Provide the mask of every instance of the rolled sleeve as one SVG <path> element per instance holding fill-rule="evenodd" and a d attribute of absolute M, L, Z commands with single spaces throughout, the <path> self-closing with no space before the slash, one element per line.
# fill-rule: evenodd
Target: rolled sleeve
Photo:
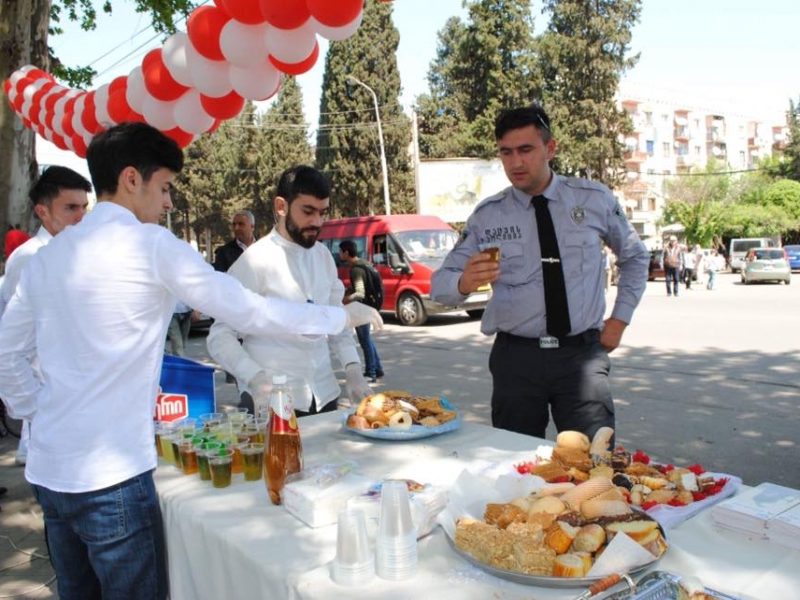
<path fill-rule="evenodd" d="M 36 400 L 42 388 L 42 384 L 31 364 L 30 357 L 35 356 L 35 324 L 32 312 L 22 289 L 24 277 L 15 294 L 11 299 L 0 323 L 0 394 L 7 406 L 9 415 L 15 418 L 32 420 L 35 414 L 37 404 Z"/>

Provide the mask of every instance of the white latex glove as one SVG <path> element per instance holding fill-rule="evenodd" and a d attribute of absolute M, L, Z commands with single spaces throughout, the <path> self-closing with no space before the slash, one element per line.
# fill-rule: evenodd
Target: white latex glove
<path fill-rule="evenodd" d="M 370 324 L 372 330 L 379 330 L 383 328 L 383 321 L 378 311 L 366 305 L 359 302 L 352 302 L 344 306 L 347 316 L 345 328 L 352 328 L 366 324 Z"/>
<path fill-rule="evenodd" d="M 247 384 L 252 397 L 256 413 L 261 406 L 269 407 L 270 403 L 270 396 L 272 389 L 272 385 L 270 377 L 263 371 L 259 371 Z"/>
<path fill-rule="evenodd" d="M 345 392 L 353 404 L 357 403 L 363 398 L 373 393 L 371 388 L 361 372 L 362 366 L 358 363 L 350 363 L 345 369 L 345 379 L 346 377 Z"/>

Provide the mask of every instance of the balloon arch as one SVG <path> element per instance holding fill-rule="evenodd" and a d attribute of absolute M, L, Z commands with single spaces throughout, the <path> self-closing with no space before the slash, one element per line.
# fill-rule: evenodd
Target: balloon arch
<path fill-rule="evenodd" d="M 343 40 L 353 34 L 361 23 L 363 0 L 214 0 L 214 4 L 197 7 L 188 17 L 186 31 L 172 34 L 161 48 L 150 50 L 133 70 L 92 91 L 71 89 L 57 84 L 52 75 L 31 65 L 20 68 L 4 81 L 3 87 L 10 104 L 25 126 L 34 130 L 60 148 L 85 157 L 87 145 L 96 133 L 123 121 L 144 121 L 160 130 L 184 147 L 201 134 L 213 131 L 222 120 L 233 118 L 242 110 L 245 100 L 267 100 L 279 90 L 282 74 L 299 75 L 311 69 L 319 55 L 317 35 L 329 40 Z"/>

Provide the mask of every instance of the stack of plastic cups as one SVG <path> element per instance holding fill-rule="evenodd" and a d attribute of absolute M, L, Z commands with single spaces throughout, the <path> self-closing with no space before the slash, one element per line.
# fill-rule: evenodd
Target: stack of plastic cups
<path fill-rule="evenodd" d="M 402 580 L 414 576 L 417 563 L 417 547 L 416 530 L 411 515 L 409 495 L 406 482 L 401 480 L 387 480 L 382 484 L 381 495 L 381 511 L 379 527 L 375 542 L 376 552 L 376 571 L 379 577 L 389 580 Z"/>
<path fill-rule="evenodd" d="M 369 545 L 366 527 L 366 519 L 362 510 L 345 508 L 338 513 L 337 538 L 337 550 L 332 569 L 332 578 L 339 584 L 349 586 L 359 585 L 373 578 L 375 571 L 374 557 Z"/>

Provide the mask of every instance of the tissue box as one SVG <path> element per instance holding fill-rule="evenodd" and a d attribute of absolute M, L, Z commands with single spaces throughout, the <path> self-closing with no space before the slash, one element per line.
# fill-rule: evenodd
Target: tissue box
<path fill-rule="evenodd" d="M 447 489 L 441 486 L 421 485 L 415 482 L 411 482 L 411 488 L 409 492 L 411 513 L 412 519 L 417 530 L 417 539 L 422 538 L 432 530 L 436 523 L 436 517 L 444 508 L 447 504 Z M 352 497 L 347 502 L 347 507 L 361 509 L 365 514 L 367 525 L 367 533 L 370 540 L 374 540 L 377 534 L 380 518 L 380 511 L 381 499 L 380 490 L 382 481 L 373 485 L 366 493 Z"/>
<path fill-rule="evenodd" d="M 282 500 L 285 507 L 290 513 L 311 527 L 319 527 L 337 523 L 339 510 L 344 507 L 349 499 L 365 492 L 374 481 L 357 473 L 352 463 L 340 464 L 327 464 L 305 469 L 287 480 L 282 493 Z"/>

